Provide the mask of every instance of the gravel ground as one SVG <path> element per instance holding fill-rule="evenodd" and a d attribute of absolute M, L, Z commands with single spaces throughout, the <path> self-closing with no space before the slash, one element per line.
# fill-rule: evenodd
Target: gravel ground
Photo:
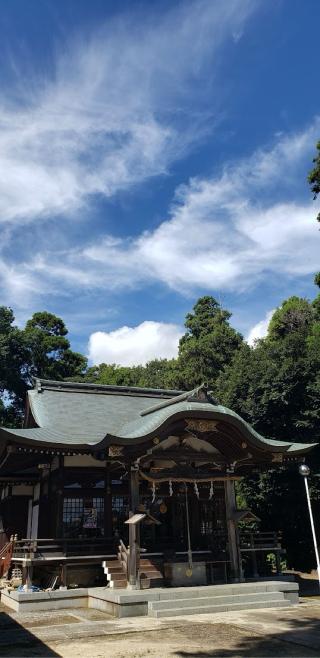
<path fill-rule="evenodd" d="M 4 608 L 0 610 L 0 656 L 15 658 L 25 657 L 96 658 L 206 658 L 232 657 L 247 658 L 289 657 L 306 658 L 320 655 L 320 598 L 308 598 L 298 606 L 283 609 L 247 611 L 156 620 L 148 617 L 116 620 L 97 610 L 77 609 L 39 613 L 14 613 Z"/>

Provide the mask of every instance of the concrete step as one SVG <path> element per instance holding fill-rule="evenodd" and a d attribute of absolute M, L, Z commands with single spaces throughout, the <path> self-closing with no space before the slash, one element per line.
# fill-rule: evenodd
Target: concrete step
<path fill-rule="evenodd" d="M 196 606 L 187 608 L 178 608 L 180 607 L 162 610 L 149 610 L 148 615 L 155 618 L 202 614 L 211 614 L 241 610 L 272 608 L 282 608 L 290 606 L 290 602 L 283 600 L 270 600 L 268 601 L 259 601 L 251 602 L 233 603 L 222 605 L 209 605 L 200 609 Z"/>
<path fill-rule="evenodd" d="M 295 583 L 287 582 L 263 581 L 262 582 L 244 583 L 233 583 L 217 585 L 209 585 L 193 587 L 177 587 L 164 589 L 160 595 L 158 600 L 176 600 L 190 598 L 194 599 L 213 596 L 213 597 L 235 595 L 239 594 L 246 595 L 259 593 L 264 594 L 265 592 L 292 591 L 296 589 L 298 592 L 298 587 Z"/>
<path fill-rule="evenodd" d="M 245 604 L 257 602 L 284 601 L 283 592 L 266 592 L 264 593 L 231 595 L 199 597 L 174 600 L 167 600 L 153 601 L 149 602 L 149 608 L 152 610 L 168 610 L 177 608 L 182 609 L 207 607 L 213 605 L 225 605 L 241 603 Z"/>

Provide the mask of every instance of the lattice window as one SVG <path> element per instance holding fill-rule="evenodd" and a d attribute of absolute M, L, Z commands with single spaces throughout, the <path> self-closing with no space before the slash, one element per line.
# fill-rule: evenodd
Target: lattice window
<path fill-rule="evenodd" d="M 80 497 L 65 497 L 63 504 L 63 537 L 94 536 L 102 536 L 104 533 L 104 499 L 101 497 L 86 498 Z M 86 522 L 88 522 L 88 515 L 90 509 L 95 510 L 95 516 L 91 526 L 88 523 L 86 528 Z"/>
<path fill-rule="evenodd" d="M 83 498 L 64 498 L 63 505 L 63 535 L 66 537 L 71 537 L 76 536 L 80 533 L 82 529 L 82 525 L 84 504 Z"/>
<path fill-rule="evenodd" d="M 113 531 L 114 535 L 122 538 L 123 534 L 127 534 L 127 528 L 125 528 L 124 523 L 128 518 L 129 514 L 129 497 L 122 495 L 116 495 L 112 497 L 112 509 Z"/>

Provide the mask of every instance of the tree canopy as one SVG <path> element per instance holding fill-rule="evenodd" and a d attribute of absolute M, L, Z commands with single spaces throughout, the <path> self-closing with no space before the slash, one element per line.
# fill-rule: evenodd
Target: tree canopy
<path fill-rule="evenodd" d="M 217 384 L 217 394 L 222 403 L 238 412 L 255 428 L 264 435 L 279 440 L 294 440 L 300 442 L 320 442 L 320 321 L 317 304 L 302 298 L 290 297 L 276 310 L 270 322 L 267 337 L 256 342 L 253 348 L 243 345 L 227 368 L 220 374 Z M 249 507 L 261 518 L 264 528 L 282 530 L 289 563 L 297 567 L 312 567 L 314 559 L 311 536 L 305 522 L 306 509 L 301 479 L 294 464 L 292 469 L 270 471 L 262 475 L 253 475 L 241 483 L 240 490 Z M 307 457 L 314 475 L 320 471 L 320 452 L 317 447 Z M 320 490 L 319 479 L 315 476 L 312 480 L 312 495 L 314 504 L 319 512 Z"/>
<path fill-rule="evenodd" d="M 68 331 L 62 319 L 46 311 L 35 313 L 22 330 L 13 323 L 15 319 L 12 309 L 5 307 L 0 307 L 0 394 L 1 398 L 0 415 L 1 424 L 14 424 L 19 423 L 24 405 L 24 401 L 27 389 L 32 385 L 32 377 L 39 377 L 60 380 L 73 376 L 80 375 L 86 369 L 87 359 L 80 354 L 71 350 L 69 341 L 67 337 Z"/>
<path fill-rule="evenodd" d="M 308 176 L 308 180 L 312 191 L 314 200 L 316 199 L 320 192 L 320 139 L 316 146 L 317 150 L 317 154 L 313 160 L 314 166 L 310 172 Z M 320 221 L 320 211 L 317 217 L 317 220 Z"/>
<path fill-rule="evenodd" d="M 185 322 L 186 332 L 180 340 L 179 348 L 178 367 L 181 373 L 182 381 L 185 388 L 191 388 L 205 381 L 209 383 L 211 387 L 215 387 L 216 380 L 220 372 L 231 362 L 233 357 L 244 341 L 242 337 L 229 323 L 231 313 L 221 307 L 219 303 L 211 296 L 204 296 L 198 300 L 193 309 L 193 313 L 188 313 Z"/>

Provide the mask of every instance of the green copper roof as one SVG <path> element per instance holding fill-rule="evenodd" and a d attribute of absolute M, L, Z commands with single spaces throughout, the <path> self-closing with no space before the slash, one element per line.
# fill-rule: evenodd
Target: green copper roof
<path fill-rule="evenodd" d="M 86 448 L 101 447 L 111 442 L 124 444 L 141 443 L 177 419 L 187 417 L 222 420 L 240 430 L 249 443 L 268 452 L 283 452 L 301 454 L 311 449 L 316 444 L 306 444 L 269 440 L 259 434 L 235 412 L 218 404 L 207 395 L 202 393 L 202 388 L 187 392 L 157 389 L 145 389 L 130 387 L 100 386 L 40 380 L 36 380 L 34 389 L 28 393 L 30 409 L 35 422 L 39 426 L 13 430 L 6 428 L 0 428 L 0 443 L 20 442 L 34 447 L 36 443 L 46 447 Z"/>

